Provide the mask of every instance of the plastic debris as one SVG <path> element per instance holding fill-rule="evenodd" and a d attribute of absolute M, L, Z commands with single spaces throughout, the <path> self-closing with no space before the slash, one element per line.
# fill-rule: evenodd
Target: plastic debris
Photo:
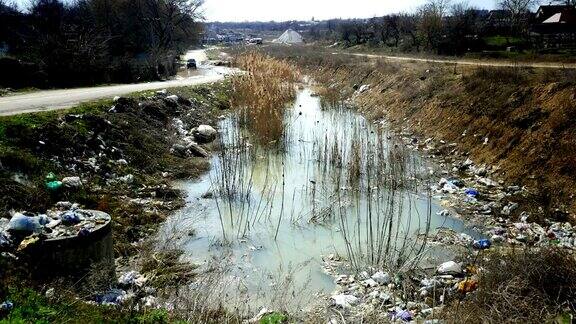
<path fill-rule="evenodd" d="M 0 232 L 0 248 L 8 248 L 12 246 L 12 242 L 10 238 L 7 233 Z"/>
<path fill-rule="evenodd" d="M 144 286 L 147 280 L 148 279 L 136 271 L 130 271 L 121 275 L 118 281 L 119 284 L 124 286 L 127 287 L 135 286 L 140 287 Z"/>
<path fill-rule="evenodd" d="M 438 267 L 437 272 L 440 274 L 461 274 L 462 270 L 461 265 L 453 261 L 449 261 L 444 263 L 443 263 Z"/>
<path fill-rule="evenodd" d="M 41 231 L 42 226 L 37 217 L 31 217 L 24 215 L 20 213 L 15 213 L 12 217 L 8 225 L 8 230 L 12 232 L 36 233 L 42 232 Z"/>
<path fill-rule="evenodd" d="M 358 299 L 358 298 L 352 295 L 340 294 L 339 295 L 335 295 L 331 296 L 331 298 L 334 302 L 337 305 L 343 308 L 349 308 L 353 305 L 357 303 Z"/>
<path fill-rule="evenodd" d="M 94 301 L 100 304 L 105 305 L 118 305 L 122 303 L 127 298 L 127 294 L 126 291 L 119 289 L 113 289 L 101 295 L 96 295 L 94 299 Z"/>
<path fill-rule="evenodd" d="M 480 240 L 475 240 L 472 245 L 474 249 L 481 250 L 489 249 L 491 246 L 491 241 L 487 239 L 482 239 Z"/>
<path fill-rule="evenodd" d="M 70 210 L 61 215 L 62 223 L 66 225 L 75 225 L 81 222 L 81 219 L 79 215 L 74 211 Z"/>
<path fill-rule="evenodd" d="M 48 191 L 55 192 L 61 189 L 62 185 L 63 185 L 61 181 L 52 181 L 46 183 L 46 189 L 47 187 Z"/>
<path fill-rule="evenodd" d="M 13 302 L 12 302 L 8 300 L 0 304 L 0 311 L 4 312 L 8 312 L 12 310 L 14 306 Z"/>
<path fill-rule="evenodd" d="M 410 311 L 406 310 L 401 310 L 397 311 L 394 311 L 390 313 L 390 314 L 392 321 L 395 321 L 399 319 L 405 322 L 409 322 L 412 321 L 413 317 L 413 315 Z"/>
<path fill-rule="evenodd" d="M 473 198 L 477 198 L 479 195 L 479 191 L 473 188 L 469 188 L 465 190 L 465 193 L 468 197 Z"/>
<path fill-rule="evenodd" d="M 473 291 L 477 289 L 478 287 L 478 281 L 474 279 L 470 279 L 461 280 L 458 284 L 458 291 L 461 293 L 468 293 Z"/>

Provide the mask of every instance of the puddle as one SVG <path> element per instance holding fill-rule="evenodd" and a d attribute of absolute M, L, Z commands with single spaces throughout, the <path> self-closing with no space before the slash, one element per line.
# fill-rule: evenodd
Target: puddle
<path fill-rule="evenodd" d="M 472 234 L 459 220 L 437 215 L 441 208 L 422 191 L 429 171 L 419 157 L 365 120 L 362 116 L 344 107 L 323 108 L 320 99 L 312 94 L 310 88 L 299 91 L 292 109 L 287 112 L 285 137 L 281 149 L 264 149 L 252 143 L 233 117 L 222 122 L 220 127 L 224 149 L 212 158 L 212 170 L 198 181 L 181 182 L 176 184 L 187 193 L 187 206 L 168 220 L 161 231 L 166 242 L 182 248 L 189 260 L 213 271 L 220 271 L 225 283 L 224 290 L 230 300 L 247 300 L 254 309 L 271 304 L 278 297 L 286 308 L 303 306 L 314 300 L 317 293 L 330 293 L 335 287 L 332 278 L 323 272 L 321 256 L 336 254 L 347 257 L 352 253 L 357 263 L 379 265 L 412 257 L 401 251 L 417 249 L 415 235 L 429 228 L 445 227 Z M 414 178 L 421 178 L 420 186 L 412 185 Z M 297 300 L 298 305 L 289 305 L 291 299 Z"/>

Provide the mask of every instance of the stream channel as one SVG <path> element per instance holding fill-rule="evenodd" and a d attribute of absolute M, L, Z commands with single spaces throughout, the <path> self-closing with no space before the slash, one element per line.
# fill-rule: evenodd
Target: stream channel
<path fill-rule="evenodd" d="M 264 148 L 254 143 L 233 115 L 221 121 L 219 126 L 221 150 L 213 154 L 211 171 L 198 180 L 176 183 L 187 195 L 187 206 L 168 219 L 160 232 L 163 243 L 183 250 L 185 258 L 200 267 L 208 276 L 200 280 L 220 300 L 232 307 L 247 306 L 257 310 L 261 307 L 301 308 L 318 298 L 319 294 L 329 294 L 335 288 L 334 279 L 323 271 L 323 256 L 338 255 L 355 262 L 358 266 L 379 268 L 391 264 L 410 263 L 421 246 L 415 235 L 443 227 L 477 236 L 462 221 L 438 214 L 443 209 L 426 191 L 430 183 L 430 166 L 415 152 L 408 149 L 382 126 L 372 124 L 355 111 L 342 105 L 331 106 L 322 103 L 308 86 L 298 90 L 296 100 L 286 113 L 284 138 L 280 149 Z"/>

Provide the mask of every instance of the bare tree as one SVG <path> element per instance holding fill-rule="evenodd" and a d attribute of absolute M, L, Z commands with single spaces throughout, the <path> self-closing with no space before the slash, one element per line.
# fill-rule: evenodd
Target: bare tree
<path fill-rule="evenodd" d="M 528 22 L 527 16 L 531 9 L 540 3 L 540 0 L 498 0 L 498 7 L 509 12 L 511 16 L 511 20 L 512 28 L 514 32 L 519 34 L 523 33 L 526 29 Z M 568 0 L 571 1 L 575 0 Z"/>
<path fill-rule="evenodd" d="M 419 30 L 426 42 L 426 45 L 431 49 L 436 48 L 442 36 L 443 28 L 443 20 L 449 8 L 450 0 L 430 0 L 425 4 L 419 8 L 418 12 L 419 18 Z"/>

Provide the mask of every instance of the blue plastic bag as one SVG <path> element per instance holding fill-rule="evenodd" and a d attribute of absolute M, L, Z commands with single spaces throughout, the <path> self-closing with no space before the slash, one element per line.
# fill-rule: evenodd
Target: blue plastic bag
<path fill-rule="evenodd" d="M 482 239 L 480 240 L 475 240 L 472 245 L 474 249 L 481 250 L 489 249 L 491 246 L 491 241 L 487 239 Z"/>
<path fill-rule="evenodd" d="M 80 217 L 76 212 L 72 211 L 68 211 L 64 213 L 63 213 L 61 217 L 63 224 L 70 226 L 71 225 L 75 225 L 81 222 L 81 218 Z"/>
<path fill-rule="evenodd" d="M 465 194 L 470 197 L 473 198 L 475 198 L 479 196 L 479 191 L 473 188 L 469 188 L 465 190 Z"/>
<path fill-rule="evenodd" d="M 8 231 L 19 232 L 34 233 L 38 233 L 42 230 L 42 226 L 39 221 L 38 217 L 32 217 L 26 216 L 20 213 L 16 213 L 11 219 L 8 225 Z"/>

